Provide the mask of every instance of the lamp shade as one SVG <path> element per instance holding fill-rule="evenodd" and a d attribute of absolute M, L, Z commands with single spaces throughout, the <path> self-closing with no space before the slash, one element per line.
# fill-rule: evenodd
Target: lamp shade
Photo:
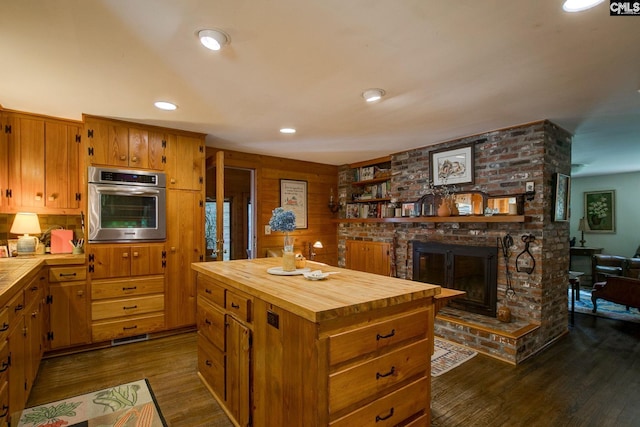
<path fill-rule="evenodd" d="M 313 248 L 319 249 L 323 248 L 323 243 L 322 245 L 321 241 L 317 241 L 313 244 Z"/>
<path fill-rule="evenodd" d="M 11 228 L 10 233 L 15 234 L 21 234 L 25 235 L 30 234 L 40 234 L 41 232 L 38 215 L 34 213 L 17 213 Z"/>
<path fill-rule="evenodd" d="M 590 229 L 588 222 L 586 218 L 581 218 L 579 222 L 578 231 L 589 231 Z"/>

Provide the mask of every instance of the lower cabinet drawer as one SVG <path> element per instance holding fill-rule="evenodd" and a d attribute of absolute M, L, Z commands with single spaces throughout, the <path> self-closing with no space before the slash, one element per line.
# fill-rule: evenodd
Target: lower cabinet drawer
<path fill-rule="evenodd" d="M 225 393 L 225 356 L 223 352 L 216 347 L 205 337 L 199 333 L 198 336 L 198 370 L 208 385 L 217 396 L 218 399 L 222 402 L 226 400 Z"/>
<path fill-rule="evenodd" d="M 0 341 L 0 342 L 0 383 L 7 380 L 5 379 L 8 377 L 9 361 L 9 343 L 5 340 Z"/>
<path fill-rule="evenodd" d="M 418 380 L 352 412 L 330 423 L 331 427 L 373 426 L 380 427 L 394 426 L 411 417 L 422 412 L 430 411 L 430 377 L 424 377 Z M 408 425 L 415 426 L 426 425 L 427 416 L 419 416 L 416 420 Z M 422 425 L 419 419 L 423 420 Z"/>
<path fill-rule="evenodd" d="M 0 427 L 9 425 L 9 386 L 8 382 L 5 381 L 0 384 Z"/>
<path fill-rule="evenodd" d="M 92 300 L 126 297 L 131 296 L 144 295 L 164 292 L 164 276 L 155 276 L 153 277 L 146 277 L 127 279 L 110 279 L 97 281 L 97 280 L 92 281 L 91 288 L 91 296 Z"/>
<path fill-rule="evenodd" d="M 344 369 L 329 375 L 329 413 L 335 413 L 359 402 L 374 398 L 389 389 L 415 376 L 422 374 L 428 377 L 430 366 L 430 347 L 428 338 L 407 346 L 402 347 L 384 355 Z"/>
<path fill-rule="evenodd" d="M 141 314 L 162 311 L 164 310 L 164 294 L 116 300 L 97 301 L 92 303 L 92 320 L 100 320 Z"/>
<path fill-rule="evenodd" d="M 104 341 L 153 332 L 164 329 L 165 323 L 165 318 L 164 314 L 153 314 L 151 315 L 141 316 L 107 321 L 95 322 L 92 325 L 92 338 L 94 342 Z"/>
<path fill-rule="evenodd" d="M 7 308 L 2 308 L 4 309 L 0 309 L 0 341 L 4 341 L 8 335 L 8 331 L 10 326 L 9 321 L 9 309 Z"/>
<path fill-rule="evenodd" d="M 225 314 L 222 312 L 217 310 L 210 304 L 202 299 L 199 298 L 197 302 L 197 325 L 198 331 L 220 350 L 225 352 Z"/>

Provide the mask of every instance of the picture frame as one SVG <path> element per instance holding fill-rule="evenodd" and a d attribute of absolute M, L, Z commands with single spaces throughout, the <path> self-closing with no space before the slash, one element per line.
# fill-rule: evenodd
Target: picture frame
<path fill-rule="evenodd" d="M 571 180 L 570 176 L 560 173 L 556 173 L 554 181 L 554 199 L 552 220 L 555 222 L 564 222 L 569 221 L 570 199 L 570 184 Z"/>
<path fill-rule="evenodd" d="M 308 228 L 308 210 L 307 197 L 308 199 L 307 181 L 300 180 L 280 179 L 280 205 L 283 209 L 293 211 L 296 218 L 296 229 L 304 229 Z"/>
<path fill-rule="evenodd" d="M 474 184 L 474 143 L 453 148 L 430 151 L 430 162 L 431 180 L 434 186 L 462 184 Z"/>
<path fill-rule="evenodd" d="M 615 190 L 602 190 L 600 191 L 594 191 L 584 192 L 584 214 L 590 229 L 583 232 L 587 233 L 616 233 L 615 222 L 616 218 L 615 205 Z"/>
<path fill-rule="evenodd" d="M 8 258 L 9 256 L 8 247 L 5 245 L 1 246 L 0 247 L 0 258 Z"/>
<path fill-rule="evenodd" d="M 408 217 L 415 216 L 415 203 L 411 202 L 409 203 L 402 203 L 402 216 L 404 217 Z"/>
<path fill-rule="evenodd" d="M 375 170 L 374 166 L 369 166 L 367 167 L 361 167 L 360 172 L 360 181 L 364 181 L 373 180 L 375 177 Z"/>
<path fill-rule="evenodd" d="M 12 257 L 16 256 L 13 254 L 17 254 L 17 249 L 18 239 L 8 239 L 7 242 L 8 252 L 8 257 Z"/>

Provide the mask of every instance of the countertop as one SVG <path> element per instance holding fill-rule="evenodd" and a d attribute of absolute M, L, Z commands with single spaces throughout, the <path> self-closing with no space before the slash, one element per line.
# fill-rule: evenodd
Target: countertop
<path fill-rule="evenodd" d="M 305 279 L 302 275 L 284 276 L 269 274 L 267 269 L 282 266 L 282 259 L 276 257 L 231 261 L 192 263 L 193 269 L 222 283 L 226 286 L 241 291 L 287 310 L 316 323 L 322 321 L 384 307 L 392 306 L 419 299 L 433 297 L 440 294 L 440 286 L 335 267 L 324 264 L 307 261 L 307 268 L 324 272 L 334 272 L 327 279 L 315 281 Z"/>
<path fill-rule="evenodd" d="M 58 255 L 45 255 L 23 256 L 8 258 L 0 258 L 0 307 L 4 307 L 20 286 L 24 285 L 32 276 L 36 274 L 41 266 L 50 265 L 71 265 L 84 264 L 86 255 L 60 254 Z"/>

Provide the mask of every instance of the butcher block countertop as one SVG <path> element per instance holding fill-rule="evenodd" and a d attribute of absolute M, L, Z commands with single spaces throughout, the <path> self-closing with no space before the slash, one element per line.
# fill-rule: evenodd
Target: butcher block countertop
<path fill-rule="evenodd" d="M 440 286 L 340 268 L 307 261 L 306 268 L 333 273 L 327 279 L 314 281 L 306 279 L 302 275 L 286 276 L 269 274 L 267 270 L 272 267 L 281 267 L 282 257 L 245 260 L 193 263 L 192 266 L 195 271 L 210 277 L 228 286 L 285 309 L 301 317 L 316 323 L 371 310 L 387 307 L 425 298 L 434 297 L 440 293 Z"/>
<path fill-rule="evenodd" d="M 59 254 L 61 255 L 45 255 L 23 256 L 8 258 L 0 258 L 0 307 L 4 307 L 17 290 L 35 275 L 37 274 L 41 266 L 58 265 L 68 265 L 83 264 L 85 261 L 85 255 Z"/>

